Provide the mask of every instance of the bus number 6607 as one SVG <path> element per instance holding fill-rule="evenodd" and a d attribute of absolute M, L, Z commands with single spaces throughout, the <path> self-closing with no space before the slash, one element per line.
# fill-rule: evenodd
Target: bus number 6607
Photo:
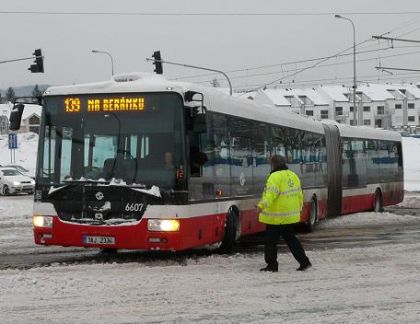
<path fill-rule="evenodd" d="M 127 203 L 125 207 L 125 211 L 130 212 L 138 212 L 142 210 L 144 205 L 145 204 L 139 203 Z"/>

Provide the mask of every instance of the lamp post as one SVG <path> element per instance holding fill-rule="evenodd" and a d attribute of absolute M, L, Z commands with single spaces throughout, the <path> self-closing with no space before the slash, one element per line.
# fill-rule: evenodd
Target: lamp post
<path fill-rule="evenodd" d="M 353 31 L 353 117 L 354 125 L 358 125 L 356 124 L 362 125 L 362 120 L 361 122 L 362 117 L 361 112 L 357 116 L 356 99 L 356 91 L 357 87 L 356 78 L 356 37 L 355 26 L 352 20 L 346 17 L 337 14 L 336 13 L 335 18 L 342 19 L 349 21 L 351 23 Z"/>
<path fill-rule="evenodd" d="M 107 51 L 95 50 L 96 49 L 92 50 L 92 54 L 93 53 L 105 54 L 108 55 L 111 61 L 111 71 L 113 77 L 114 74 L 114 64 L 112 55 L 108 52 Z"/>

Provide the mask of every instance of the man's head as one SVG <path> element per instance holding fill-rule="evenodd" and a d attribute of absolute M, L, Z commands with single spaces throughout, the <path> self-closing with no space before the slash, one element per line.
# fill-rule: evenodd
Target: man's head
<path fill-rule="evenodd" d="M 271 166 L 273 171 L 286 170 L 288 169 L 287 164 L 285 157 L 279 155 L 275 155 L 271 157 Z"/>

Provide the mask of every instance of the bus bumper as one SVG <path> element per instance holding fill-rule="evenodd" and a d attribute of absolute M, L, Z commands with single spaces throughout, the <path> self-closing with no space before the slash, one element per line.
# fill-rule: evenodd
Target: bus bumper
<path fill-rule="evenodd" d="M 148 228 L 148 219 L 145 218 L 135 224 L 107 225 L 90 225 L 65 222 L 59 219 L 58 216 L 52 216 L 52 225 L 50 227 L 42 226 L 34 226 L 34 240 L 36 244 L 45 245 L 53 245 L 79 247 L 146 250 L 179 251 L 220 242 L 223 235 L 225 216 L 223 214 L 179 219 L 179 229 L 175 231 L 150 231 Z"/>

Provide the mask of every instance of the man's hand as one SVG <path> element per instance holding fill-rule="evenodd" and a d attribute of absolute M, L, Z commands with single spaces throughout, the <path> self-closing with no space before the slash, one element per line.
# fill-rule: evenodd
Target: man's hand
<path fill-rule="evenodd" d="M 257 205 L 255 205 L 256 210 L 257 214 L 261 213 L 262 211 L 262 209 Z"/>

